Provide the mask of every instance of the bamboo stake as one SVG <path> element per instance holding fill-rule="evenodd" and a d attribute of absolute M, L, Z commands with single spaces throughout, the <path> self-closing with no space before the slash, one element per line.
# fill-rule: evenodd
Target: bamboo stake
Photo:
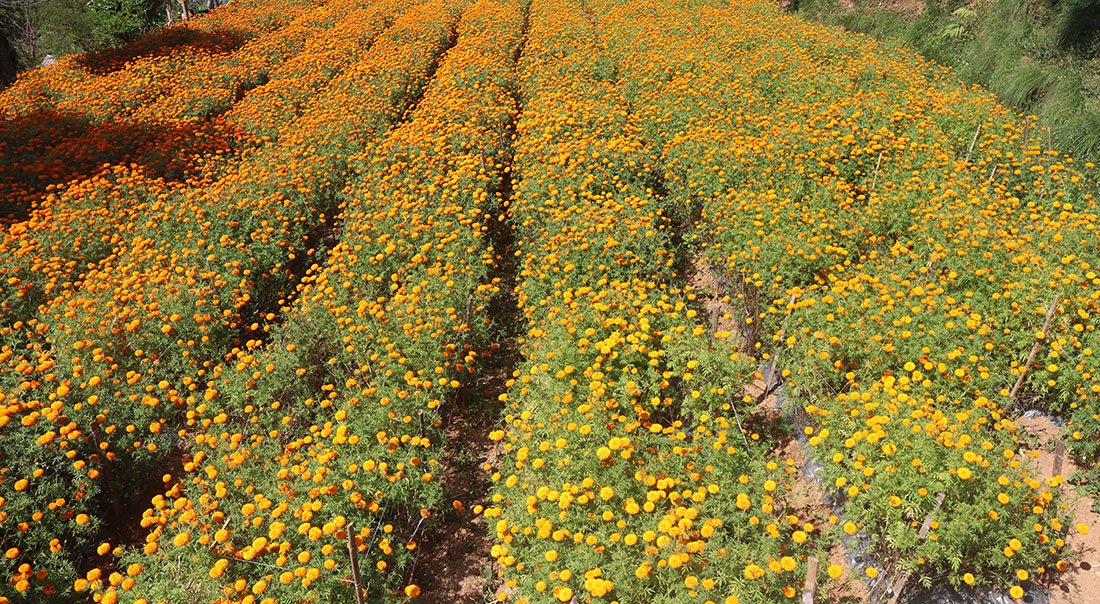
<path fill-rule="evenodd" d="M 946 496 L 945 492 L 939 492 L 937 496 L 936 504 L 926 517 L 918 534 L 919 541 L 923 541 L 927 536 L 930 530 L 934 515 L 940 508 L 945 500 Z M 898 574 L 891 587 L 892 595 L 887 604 L 896 604 L 908 579 L 908 572 Z"/>
<path fill-rule="evenodd" d="M 1019 390 L 1022 386 L 1028 371 L 1041 347 L 1041 341 L 1036 341 L 1032 348 L 1025 364 L 1022 368 L 1020 375 L 1009 395 L 1010 402 L 1015 402 Z M 1048 329 L 1051 318 L 1057 305 L 1060 300 L 1060 296 L 1056 294 L 1053 299 L 1047 311 L 1042 329 L 1044 336 Z"/>
<path fill-rule="evenodd" d="M 469 323 L 471 316 L 472 310 L 473 294 L 471 291 L 468 296 L 464 314 L 463 325 L 464 331 L 469 332 Z"/>
<path fill-rule="evenodd" d="M 356 600 L 356 604 L 364 604 L 364 598 L 361 586 L 360 570 L 358 558 L 358 549 L 355 544 L 352 528 L 352 524 L 350 521 L 345 528 L 347 536 L 347 540 Z"/>
<path fill-rule="evenodd" d="M 802 604 L 813 604 L 817 585 L 817 577 L 819 562 L 816 557 L 809 557 L 807 560 L 807 571 L 801 600 Z"/>
<path fill-rule="evenodd" d="M 709 349 L 713 349 L 715 338 L 719 325 L 719 307 L 718 309 L 717 301 L 711 309 L 711 325 L 709 345 Z"/>
<path fill-rule="evenodd" d="M 738 426 L 739 431 L 741 434 L 746 447 L 746 452 L 751 453 L 751 447 L 746 435 L 746 432 L 742 425 L 737 408 L 732 396 L 729 399 L 730 404 L 735 416 L 735 420 Z"/>
<path fill-rule="evenodd" d="M 765 379 L 765 383 L 762 397 L 766 398 L 767 394 L 774 388 L 773 381 L 775 380 L 776 366 L 775 359 L 773 358 L 769 367 L 768 374 Z M 791 309 L 796 299 L 796 295 L 792 293 L 788 302 L 788 306 L 779 334 L 779 342 L 782 344 L 787 322 L 791 314 Z M 778 396 L 776 399 L 776 412 L 781 410 L 778 408 L 779 402 Z"/>
<path fill-rule="evenodd" d="M 968 150 L 964 163 L 969 163 L 971 155 L 979 136 L 981 129 L 982 125 L 979 125 L 976 131 Z"/>
<path fill-rule="evenodd" d="M 873 175 L 871 186 L 869 191 L 869 195 L 873 193 L 875 189 L 877 181 L 877 176 L 880 166 L 884 151 L 880 151 L 877 159 L 876 164 Z"/>

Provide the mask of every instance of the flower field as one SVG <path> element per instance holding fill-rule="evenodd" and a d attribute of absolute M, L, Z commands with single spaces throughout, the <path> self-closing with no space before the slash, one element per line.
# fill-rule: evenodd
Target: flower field
<path fill-rule="evenodd" d="M 1096 168 L 1051 150 L 1044 128 L 905 49 L 807 23 L 762 0 L 240 0 L 137 42 L 32 71 L 0 95 L 0 193 L 8 210 L 0 259 L 0 602 L 202 602 L 455 601 L 424 563 L 424 550 L 467 547 L 439 534 L 461 521 L 484 533 L 485 598 L 518 602 L 786 602 L 816 588 L 816 601 L 886 600 L 937 584 L 1023 596 L 1068 580 L 1094 538 L 1073 504 L 1080 493 L 1100 495 L 1100 274 Z M 1078 472 L 1050 472 L 1035 463 L 1039 446 L 1017 423 L 1031 409 L 1065 424 L 1060 440 Z M 457 500 L 455 418 L 491 416 L 483 433 L 462 435 L 492 444 L 466 481 L 481 495 Z"/>

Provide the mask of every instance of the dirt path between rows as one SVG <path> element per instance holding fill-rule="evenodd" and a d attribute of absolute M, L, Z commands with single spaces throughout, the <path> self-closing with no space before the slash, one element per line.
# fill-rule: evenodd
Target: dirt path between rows
<path fill-rule="evenodd" d="M 1092 604 L 1100 601 L 1100 516 L 1092 511 L 1092 499 L 1079 493 L 1067 482 L 1062 487 L 1064 493 L 1070 496 L 1068 511 L 1071 523 L 1067 543 L 1077 554 L 1077 559 L 1068 562 L 1068 568 L 1064 572 L 1050 571 L 1051 604 Z M 1053 450 L 1062 430 L 1044 416 L 1021 417 L 1016 423 L 1017 427 L 1038 439 L 1038 447 L 1029 454 L 1035 464 L 1040 477 L 1044 482 L 1054 476 L 1055 455 Z M 1067 453 L 1064 458 L 1061 476 L 1070 476 L 1079 469 Z M 1084 524 L 1088 529 L 1088 535 L 1080 535 L 1075 528 L 1077 523 Z"/>
<path fill-rule="evenodd" d="M 790 512 L 800 518 L 829 518 L 833 511 L 826 502 L 825 493 L 809 468 L 806 455 L 798 439 L 788 434 L 775 434 L 785 421 L 778 413 L 777 398 L 774 393 L 765 394 L 768 388 L 763 375 L 745 389 L 745 394 L 760 400 L 746 417 L 736 419 L 749 438 L 754 431 L 769 431 L 778 441 L 773 453 L 776 463 L 790 463 L 799 470 L 797 483 L 790 498 Z M 701 298 L 712 332 L 727 331 L 742 339 L 739 333 L 744 330 L 744 317 L 739 317 L 728 290 L 715 276 L 714 271 L 697 260 L 691 267 L 690 286 Z M 820 604 L 853 604 L 866 601 L 867 593 L 862 576 L 849 563 L 844 546 L 837 541 L 829 549 L 827 560 L 821 560 L 822 565 L 838 565 L 844 570 L 840 578 L 827 592 L 818 592 L 814 601 Z M 798 427 L 787 426 L 792 431 Z"/>

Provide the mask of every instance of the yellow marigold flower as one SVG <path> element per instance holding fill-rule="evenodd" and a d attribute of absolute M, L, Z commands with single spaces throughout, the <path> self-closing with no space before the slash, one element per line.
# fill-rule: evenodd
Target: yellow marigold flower
<path fill-rule="evenodd" d="M 750 564 L 743 570 L 744 577 L 749 580 L 753 580 L 763 576 L 765 573 L 764 569 L 755 564 Z"/>

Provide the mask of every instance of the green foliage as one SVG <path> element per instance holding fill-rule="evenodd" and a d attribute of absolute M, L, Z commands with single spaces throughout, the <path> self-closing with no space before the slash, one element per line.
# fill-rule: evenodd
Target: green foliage
<path fill-rule="evenodd" d="M 1041 127 L 1051 127 L 1054 148 L 1080 159 L 1094 159 L 1100 151 L 1100 101 L 1095 86 L 1085 83 L 1097 73 L 1100 56 L 1100 2 L 1096 0 L 1074 0 L 1067 2 L 1028 3 L 1021 0 L 995 0 L 972 7 L 957 0 L 929 2 L 923 11 L 908 13 L 857 0 L 854 8 L 845 8 L 834 0 L 804 0 L 799 7 L 804 16 L 880 38 L 897 38 L 936 62 L 953 68 L 965 82 L 985 85 L 1005 102 L 1037 117 Z"/>
<path fill-rule="evenodd" d="M 38 66 L 47 55 L 55 57 L 86 52 L 98 48 L 133 42 L 150 31 L 167 23 L 166 1 L 173 12 L 178 12 L 177 0 L 48 0 L 22 6 L 0 8 L 0 28 L 7 36 L 17 54 L 21 69 L 32 69 Z"/>
<path fill-rule="evenodd" d="M 974 10 L 966 7 L 961 7 L 952 13 L 953 20 L 948 23 L 940 30 L 941 37 L 958 39 L 970 33 L 969 26 L 971 22 L 977 14 Z"/>
<path fill-rule="evenodd" d="M 1100 0 L 1069 0 L 1060 6 L 1060 14 L 1053 24 L 1058 38 L 1059 47 L 1072 53 L 1082 58 L 1095 57 L 1100 50 Z"/>
<path fill-rule="evenodd" d="M 93 45 L 100 46 L 132 42 L 153 27 L 163 23 L 165 16 L 162 12 L 163 4 L 155 0 L 89 0 L 87 7 Z"/>
<path fill-rule="evenodd" d="M 35 6 L 39 16 L 41 25 L 38 31 L 40 38 L 40 55 L 50 54 L 56 57 L 68 54 L 83 52 L 92 46 L 95 40 L 93 14 L 84 0 L 50 0 Z M 36 57 L 40 61 L 42 57 Z"/>

